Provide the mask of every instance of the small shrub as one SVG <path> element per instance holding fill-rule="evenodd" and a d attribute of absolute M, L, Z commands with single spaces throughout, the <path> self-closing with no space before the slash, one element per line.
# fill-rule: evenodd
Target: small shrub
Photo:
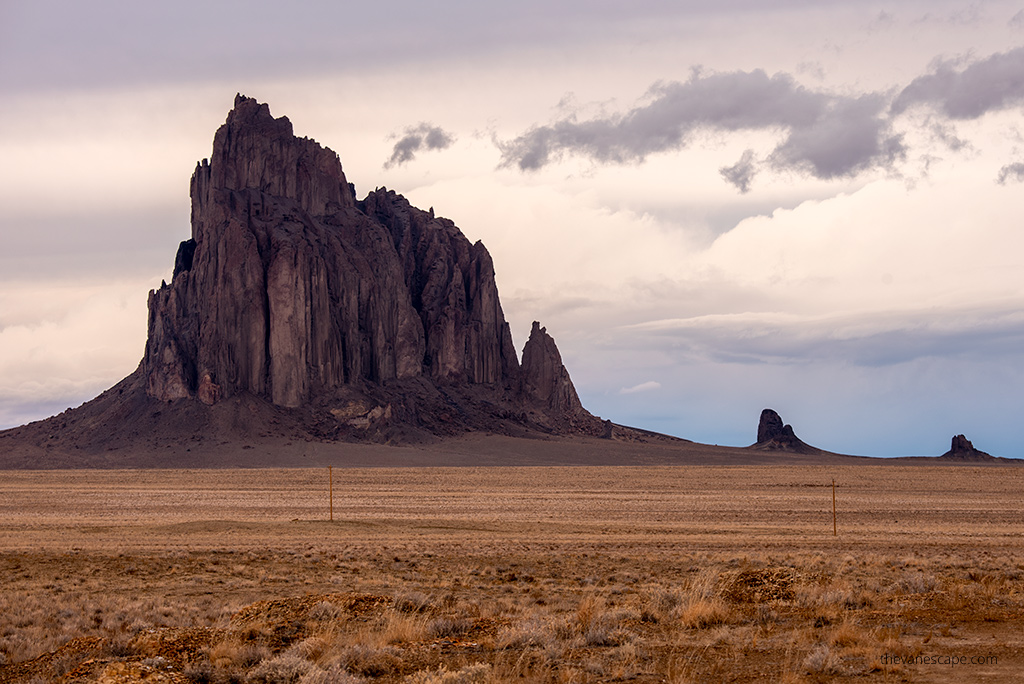
<path fill-rule="evenodd" d="M 213 666 L 207 661 L 200 661 L 186 664 L 182 670 L 182 673 L 188 681 L 194 684 L 212 684 L 215 680 Z"/>
<path fill-rule="evenodd" d="M 678 620 L 684 627 L 698 629 L 702 629 L 727 623 L 730 612 L 728 608 L 721 600 L 716 598 L 699 598 L 678 610 Z"/>
<path fill-rule="evenodd" d="M 464 618 L 453 618 L 443 617 L 432 620 L 427 626 L 427 633 L 429 637 L 434 638 L 457 636 L 467 633 L 472 627 L 472 623 L 468 620 Z"/>
<path fill-rule="evenodd" d="M 485 663 L 478 663 L 464 667 L 457 671 L 450 671 L 443 666 L 435 672 L 420 671 L 405 678 L 406 684 L 484 684 L 491 672 L 491 666 Z"/>
<path fill-rule="evenodd" d="M 535 618 L 523 621 L 519 622 L 499 633 L 496 642 L 497 649 L 520 649 L 528 647 L 548 647 L 554 640 L 553 636 L 543 623 Z"/>
<path fill-rule="evenodd" d="M 893 587 L 894 593 L 914 594 L 931 592 L 937 587 L 938 583 L 934 576 L 919 571 L 915 572 L 906 572 L 896 583 Z"/>
<path fill-rule="evenodd" d="M 350 674 L 338 665 L 334 665 L 325 670 L 318 668 L 313 668 L 299 679 L 298 684 L 361 684 L 366 681 L 364 678 Z"/>
<path fill-rule="evenodd" d="M 401 660 L 397 652 L 392 647 L 384 647 L 380 648 L 364 644 L 355 644 L 345 648 L 338 654 L 337 662 L 349 672 L 369 677 L 379 677 L 391 674 L 401 665 Z"/>
<path fill-rule="evenodd" d="M 257 684 L 293 684 L 298 682 L 302 676 L 306 674 L 313 668 L 313 664 L 295 655 L 286 654 L 263 662 L 249 673 L 246 679 L 246 683 Z"/>
<path fill-rule="evenodd" d="M 341 607 L 328 601 L 320 601 L 311 608 L 308 614 L 308 620 L 319 622 L 327 622 L 339 620 L 343 615 L 343 611 Z"/>
<path fill-rule="evenodd" d="M 808 654 L 803 663 L 805 671 L 812 674 L 836 674 L 838 671 L 838 660 L 827 645 L 819 644 Z"/>
<path fill-rule="evenodd" d="M 417 613 L 424 612 L 430 608 L 430 601 L 427 596 L 419 592 L 410 592 L 412 593 L 403 594 L 396 597 L 394 603 L 394 609 L 404 613 Z"/>

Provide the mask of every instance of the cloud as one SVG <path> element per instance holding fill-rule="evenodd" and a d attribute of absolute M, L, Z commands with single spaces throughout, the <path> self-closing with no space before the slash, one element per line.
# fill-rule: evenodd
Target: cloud
<path fill-rule="evenodd" d="M 1001 185 L 1005 185 L 1008 181 L 1019 182 L 1024 181 L 1024 162 L 1015 162 L 1002 167 L 998 175 L 997 182 Z"/>
<path fill-rule="evenodd" d="M 843 97 L 828 98 L 821 114 L 805 124 L 791 126 L 790 135 L 770 156 L 775 167 L 800 169 L 817 178 L 828 179 L 853 176 L 872 167 L 893 168 L 896 161 L 904 159 L 906 151 L 901 136 L 891 134 L 889 123 L 881 115 L 884 105 L 884 98 L 876 93 L 855 98 Z"/>
<path fill-rule="evenodd" d="M 932 105 L 953 119 L 975 119 L 989 112 L 1021 105 L 1024 101 L 1024 48 L 1017 48 L 1004 53 L 998 53 L 962 68 L 958 68 L 959 62 L 947 60 L 938 62 L 933 68 L 931 73 L 916 78 L 900 92 L 890 108 L 895 115 L 917 105 Z"/>
<path fill-rule="evenodd" d="M 743 194 L 747 193 L 750 189 L 750 185 L 757 170 L 754 163 L 754 151 L 751 149 L 746 149 L 739 160 L 734 166 L 721 167 L 719 171 L 723 178 L 728 182 L 733 185 Z"/>
<path fill-rule="evenodd" d="M 970 142 L 959 137 L 952 126 L 946 125 L 941 122 L 933 122 L 930 128 L 931 135 L 934 140 L 940 142 L 953 152 L 957 152 L 974 149 Z"/>
<path fill-rule="evenodd" d="M 446 149 L 454 143 L 455 138 L 441 128 L 422 121 L 418 126 L 405 128 L 405 133 L 395 144 L 390 158 L 384 165 L 385 169 L 411 161 L 415 158 L 416 153 L 424 149 L 429 150 L 441 150 Z"/>
<path fill-rule="evenodd" d="M 628 388 L 624 387 L 620 389 L 619 394 L 632 394 L 660 389 L 662 385 L 656 381 L 648 381 Z"/>
<path fill-rule="evenodd" d="M 923 358 L 952 357 L 982 359 L 989 357 L 1019 354 L 1024 337 L 1024 316 L 1014 303 L 1010 305 L 945 310 L 943 318 L 937 318 L 931 310 L 907 310 L 884 313 L 805 316 L 770 312 L 697 316 L 685 319 L 654 320 L 626 327 L 637 334 L 663 336 L 676 339 L 676 350 L 717 363 L 760 364 L 764 363 L 803 364 L 813 361 L 838 361 L 852 366 L 881 367 L 907 363 Z"/>
<path fill-rule="evenodd" d="M 572 115 L 549 125 L 533 127 L 511 141 L 499 143 L 504 167 L 517 166 L 525 172 L 542 168 L 568 154 L 582 155 L 601 163 L 634 163 L 644 161 L 648 155 L 685 148 L 697 131 L 787 131 L 787 135 L 768 158 L 775 167 L 800 170 L 822 179 L 850 176 L 873 166 L 889 167 L 905 153 L 900 136 L 893 134 L 883 111 L 886 103 L 882 95 L 842 96 L 806 89 L 785 72 L 770 76 L 762 70 L 703 75 L 697 70 L 687 82 L 657 83 L 648 90 L 647 101 L 622 114 L 579 121 Z M 752 155 L 722 174 L 742 191 L 752 176 Z"/>

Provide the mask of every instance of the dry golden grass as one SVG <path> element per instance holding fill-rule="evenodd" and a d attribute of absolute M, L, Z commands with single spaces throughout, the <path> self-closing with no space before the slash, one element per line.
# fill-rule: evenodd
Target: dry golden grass
<path fill-rule="evenodd" d="M 637 682 L 1010 681 L 1024 669 L 1024 547 L 1020 537 L 1022 474 L 1018 469 L 869 466 L 686 467 L 671 468 L 579 468 L 335 470 L 335 521 L 328 522 L 324 471 L 0 472 L 0 681 L 293 682 Z M 831 534 L 831 477 L 839 481 L 839 536 Z M 953 665 L 924 662 L 949 656 L 986 661 Z"/>

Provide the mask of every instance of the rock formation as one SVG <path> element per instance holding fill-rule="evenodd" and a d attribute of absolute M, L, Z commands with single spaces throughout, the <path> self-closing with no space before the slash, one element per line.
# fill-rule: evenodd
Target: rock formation
<path fill-rule="evenodd" d="M 336 154 L 308 139 L 295 137 L 287 117 L 274 118 L 266 105 L 238 95 L 224 125 L 216 133 L 211 159 L 198 164 L 192 178 L 192 238 L 180 245 L 172 281 L 150 295 L 149 338 L 142 364 L 148 395 L 160 400 L 196 399 L 208 405 L 246 391 L 282 407 L 299 407 L 318 401 L 330 403 L 340 390 L 350 405 L 352 390 L 392 387 L 387 403 L 402 403 L 408 393 L 483 386 L 494 404 L 516 404 L 521 397 L 537 425 L 581 426 L 595 420 L 582 409 L 553 341 L 537 325 L 524 353 L 525 366 L 522 374 L 499 300 L 491 257 L 481 242 L 471 243 L 451 221 L 418 209 L 392 190 L 377 189 L 358 202 Z M 335 416 L 351 414 L 350 407 L 330 409 Z M 361 425 L 374 409 L 353 417 Z"/>
<path fill-rule="evenodd" d="M 255 426 L 246 415 L 260 415 L 310 439 L 408 441 L 475 430 L 512 434 L 541 433 L 607 435 L 607 426 L 583 409 L 553 340 L 536 322 L 519 364 L 498 296 L 492 259 L 481 242 L 471 243 L 451 221 L 411 206 L 404 197 L 381 187 L 358 201 L 336 154 L 312 140 L 295 137 L 288 118 L 273 118 L 267 105 L 238 94 L 225 122 L 215 134 L 211 157 L 197 164 L 191 180 L 191 237 L 178 247 L 171 280 L 149 294 L 148 338 L 140 368 L 111 391 L 62 417 L 55 441 L 74 431 L 76 448 L 102 448 L 113 440 L 128 447 L 145 432 L 171 435 L 191 431 L 190 439 L 210 439 L 204 428 L 216 414 L 234 431 Z"/>
<path fill-rule="evenodd" d="M 981 461 L 994 460 L 996 458 L 985 452 L 976 449 L 972 443 L 963 434 L 959 434 L 952 437 L 950 450 L 943 454 L 940 458 L 961 461 Z"/>
<path fill-rule="evenodd" d="M 593 416 L 583 408 L 553 339 L 538 322 L 534 320 L 530 336 L 523 350 L 521 372 L 517 395 L 528 411 L 568 429 L 583 427 L 587 432 L 593 432 Z"/>
<path fill-rule="evenodd" d="M 782 419 L 776 411 L 766 408 L 761 412 L 757 432 L 757 442 L 749 447 L 756 450 L 775 451 L 783 451 L 808 454 L 820 453 L 819 449 L 809 446 L 797 437 L 791 425 L 784 424 Z"/>
<path fill-rule="evenodd" d="M 216 393 L 203 392 L 203 399 L 226 398 L 243 391 L 266 397 L 279 406 L 299 407 L 317 393 L 362 380 L 377 382 L 418 376 L 422 371 L 424 332 L 404 283 L 402 269 L 387 229 L 359 211 L 336 154 L 310 140 L 295 138 L 288 118 L 273 119 L 267 105 L 239 96 L 225 123 L 216 133 L 211 161 L 198 164 L 191 181 L 192 238 L 179 247 L 173 280 L 150 295 L 149 337 L 143 362 L 148 394 L 162 401 L 195 397 L 202 383 L 219 387 Z"/>

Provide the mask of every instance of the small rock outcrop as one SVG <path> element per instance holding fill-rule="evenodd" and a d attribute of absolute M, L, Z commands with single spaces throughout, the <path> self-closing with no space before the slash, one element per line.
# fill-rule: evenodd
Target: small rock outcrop
<path fill-rule="evenodd" d="M 952 437 L 950 450 L 943 454 L 940 458 L 959 461 L 980 461 L 995 460 L 995 457 L 983 451 L 976 449 L 970 440 L 967 439 L 963 434 L 959 434 Z"/>
<path fill-rule="evenodd" d="M 759 450 L 770 451 L 783 451 L 807 454 L 820 453 L 819 449 L 809 446 L 797 437 L 791 425 L 785 424 L 779 414 L 774 410 L 767 408 L 761 412 L 757 432 L 757 442 L 748 448 Z"/>

